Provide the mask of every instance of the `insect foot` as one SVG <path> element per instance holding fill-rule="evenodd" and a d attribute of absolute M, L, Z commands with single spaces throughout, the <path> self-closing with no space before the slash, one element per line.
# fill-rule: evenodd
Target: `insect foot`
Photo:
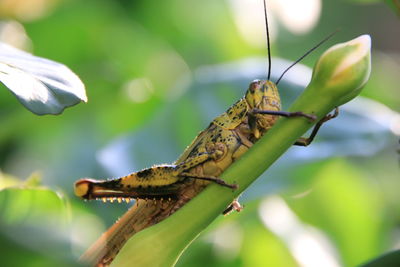
<path fill-rule="evenodd" d="M 240 187 L 239 186 L 238 184 L 227 184 L 231 189 L 236 190 Z"/>
<path fill-rule="evenodd" d="M 225 216 L 228 215 L 234 211 L 239 212 L 241 212 L 242 211 L 244 207 L 241 205 L 237 199 L 236 199 L 221 213 Z"/>

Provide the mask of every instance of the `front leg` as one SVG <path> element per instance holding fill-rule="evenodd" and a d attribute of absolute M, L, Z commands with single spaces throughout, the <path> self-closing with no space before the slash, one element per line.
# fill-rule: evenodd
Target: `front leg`
<path fill-rule="evenodd" d="M 217 184 L 222 186 L 227 187 L 234 190 L 238 189 L 238 185 L 236 184 L 229 184 L 227 183 L 223 180 L 217 177 L 210 176 L 206 176 L 196 175 L 188 173 L 182 173 L 178 176 L 185 178 L 190 178 L 195 179 L 208 181 L 213 182 Z"/>
<path fill-rule="evenodd" d="M 329 114 L 322 118 L 314 127 L 309 137 L 308 138 L 302 137 L 297 140 L 294 145 L 301 146 L 307 146 L 313 141 L 321 126 L 326 122 L 338 116 L 339 112 L 339 108 L 337 106 L 333 114 Z"/>
<path fill-rule="evenodd" d="M 278 110 L 279 111 L 270 110 L 266 110 L 254 109 L 250 111 L 250 113 L 255 114 L 261 114 L 279 116 L 288 118 L 299 117 L 303 117 L 313 121 L 316 119 L 316 116 L 312 114 L 307 114 L 299 111 L 297 112 L 290 112 Z"/>

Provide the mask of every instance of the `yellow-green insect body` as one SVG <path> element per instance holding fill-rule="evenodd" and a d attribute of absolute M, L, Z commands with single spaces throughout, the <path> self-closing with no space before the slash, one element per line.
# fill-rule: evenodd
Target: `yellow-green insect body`
<path fill-rule="evenodd" d="M 159 165 L 116 179 L 101 181 L 89 179 L 80 179 L 75 186 L 75 191 L 78 196 L 86 199 L 101 198 L 106 199 L 121 198 L 128 199 L 133 198 L 146 199 L 175 198 L 178 193 L 182 183 L 189 179 L 203 180 L 207 182 L 211 181 L 234 189 L 236 185 L 228 185 L 217 177 L 237 159 L 251 147 L 275 122 L 278 114 L 260 114 L 261 111 L 268 112 L 280 112 L 280 100 L 277 88 L 273 82 L 256 80 L 251 83 L 244 97 L 234 104 L 225 112 L 213 120 L 208 127 L 197 136 L 174 164 L 168 165 Z"/>

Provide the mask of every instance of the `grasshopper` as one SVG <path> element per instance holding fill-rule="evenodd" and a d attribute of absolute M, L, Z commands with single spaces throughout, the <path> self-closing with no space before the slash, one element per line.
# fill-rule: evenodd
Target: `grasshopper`
<path fill-rule="evenodd" d="M 169 199 L 176 198 L 176 193 L 181 185 L 188 179 L 202 180 L 207 183 L 212 182 L 236 190 L 237 185 L 226 183 L 217 177 L 253 145 L 266 131 L 272 127 L 278 116 L 293 117 L 304 117 L 310 120 L 315 120 L 315 116 L 298 112 L 290 112 L 280 111 L 280 100 L 278 90 L 275 84 L 268 80 L 255 80 L 250 85 L 245 95 L 225 112 L 213 120 L 208 127 L 197 136 L 173 165 L 159 165 L 139 171 L 117 179 L 98 181 L 90 179 L 81 179 L 75 183 L 75 194 L 85 199 L 102 198 L 104 201 L 108 199 L 112 201 L 116 198 L 120 202 L 132 199 Z M 308 138 L 297 141 L 297 145 L 307 145 L 312 141 Z"/>
<path fill-rule="evenodd" d="M 115 179 L 100 181 L 85 178 L 75 182 L 75 191 L 76 195 L 87 200 L 100 198 L 104 201 L 117 199 L 120 204 L 123 200 L 128 202 L 132 199 L 151 199 L 155 200 L 168 199 L 177 199 L 181 186 L 191 179 L 198 180 L 205 185 L 211 182 L 233 189 L 237 188 L 237 184 L 228 184 L 217 177 L 242 155 L 275 124 L 278 116 L 291 117 L 303 117 L 311 121 L 315 120 L 315 116 L 301 112 L 289 112 L 281 111 L 281 102 L 276 84 L 268 80 L 256 80 L 251 82 L 248 89 L 243 97 L 222 114 L 214 119 L 207 128 L 198 135 L 174 164 L 166 165 L 158 165 Z M 316 125 L 310 137 L 299 139 L 294 145 L 308 146 L 313 139 L 322 123 L 331 118 L 330 114 Z"/>
<path fill-rule="evenodd" d="M 213 183 L 235 190 L 239 185 L 227 183 L 218 177 L 235 161 L 239 158 L 274 125 L 279 117 L 303 117 L 311 122 L 316 120 L 315 115 L 301 112 L 287 112 L 281 110 L 281 102 L 277 86 L 282 77 L 289 69 L 331 37 L 333 33 L 311 49 L 286 69 L 275 83 L 270 81 L 271 65 L 268 23 L 266 9 L 264 0 L 264 8 L 266 25 L 268 56 L 268 75 L 266 80 L 256 80 L 251 82 L 244 96 L 226 111 L 212 121 L 206 129 L 202 131 L 198 135 L 173 164 L 165 165 L 157 165 L 128 175 L 120 178 L 100 181 L 87 178 L 78 180 L 75 184 L 75 195 L 87 200 L 96 199 L 121 202 L 136 199 L 138 204 L 133 207 L 90 248 L 82 257 L 83 260 L 88 261 L 100 266 L 109 264 L 127 239 L 135 233 L 160 221 L 169 216 L 203 190 L 208 184 Z M 317 122 L 308 138 L 300 138 L 294 145 L 307 146 L 312 142 L 322 124 L 338 115 L 338 108 L 333 115 L 329 114 Z M 234 210 L 240 211 L 243 207 L 235 200 L 222 213 L 226 214 Z M 152 199 L 153 205 L 148 204 Z"/>

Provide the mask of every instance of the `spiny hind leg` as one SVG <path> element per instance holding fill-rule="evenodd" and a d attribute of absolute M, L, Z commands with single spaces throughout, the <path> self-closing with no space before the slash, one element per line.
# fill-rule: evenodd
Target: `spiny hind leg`
<path fill-rule="evenodd" d="M 180 179 L 174 173 L 176 165 L 163 165 L 159 166 L 154 166 L 119 178 L 103 180 L 97 180 L 86 178 L 81 179 L 76 182 L 74 188 L 77 196 L 87 200 L 100 198 L 103 199 L 107 199 L 120 198 L 136 199 L 157 198 L 174 196 L 177 191 L 177 187 L 176 182 Z"/>
<path fill-rule="evenodd" d="M 81 198 L 88 199 L 103 197 L 110 197 L 127 196 L 141 198 L 152 198 L 154 194 L 157 197 L 163 195 L 169 195 L 174 193 L 175 187 L 177 187 L 176 182 L 180 181 L 180 173 L 199 165 L 213 157 L 214 156 L 207 153 L 200 153 L 177 165 L 159 165 L 144 169 L 119 178 L 104 180 L 95 180 L 86 178 L 78 180 L 75 184 L 75 194 Z"/>
<path fill-rule="evenodd" d="M 190 178 L 206 180 L 231 188 L 236 188 L 236 186 L 227 184 L 221 179 L 214 177 L 202 177 L 193 175 L 187 172 L 190 169 L 200 165 L 209 160 L 214 160 L 223 155 L 224 149 L 220 146 L 216 146 L 208 152 L 200 153 L 176 165 L 166 165 L 156 166 L 139 171 L 117 179 L 105 180 L 81 179 L 75 183 L 75 194 L 84 199 L 93 199 L 100 198 L 104 199 L 111 198 L 109 199 L 117 198 L 118 202 L 120 198 L 142 198 L 157 199 L 165 197 L 169 197 L 175 195 L 180 186 L 176 183 L 182 178 Z"/>
<path fill-rule="evenodd" d="M 206 153 L 201 153 L 195 157 L 191 158 L 180 164 L 176 165 L 166 165 L 154 166 L 119 178 L 104 180 L 96 180 L 85 178 L 78 180 L 75 184 L 75 194 L 84 199 L 123 197 L 140 198 L 152 198 L 153 196 L 158 197 L 162 195 L 169 195 L 174 193 L 176 183 L 180 179 L 179 174 L 184 171 L 200 164 L 209 159 L 211 157 Z"/>
<path fill-rule="evenodd" d="M 119 178 L 107 180 L 95 180 L 86 178 L 78 180 L 75 184 L 75 194 L 84 199 L 94 199 L 98 198 L 105 199 L 110 199 L 117 198 L 118 202 L 120 198 L 157 199 L 174 196 L 179 189 L 178 181 L 182 178 L 193 178 L 213 181 L 224 186 L 226 184 L 220 179 L 212 177 L 195 177 L 189 174 L 183 175 L 186 171 L 203 163 L 208 160 L 216 158 L 220 152 L 216 151 L 212 153 L 200 153 L 177 165 L 162 165 L 149 168 Z"/>
<path fill-rule="evenodd" d="M 313 141 L 319 130 L 322 125 L 326 122 L 338 116 L 339 112 L 339 108 L 337 107 L 336 107 L 333 114 L 329 114 L 322 118 L 314 127 L 309 137 L 308 138 L 302 137 L 297 140 L 294 145 L 303 146 L 308 146 Z"/>

